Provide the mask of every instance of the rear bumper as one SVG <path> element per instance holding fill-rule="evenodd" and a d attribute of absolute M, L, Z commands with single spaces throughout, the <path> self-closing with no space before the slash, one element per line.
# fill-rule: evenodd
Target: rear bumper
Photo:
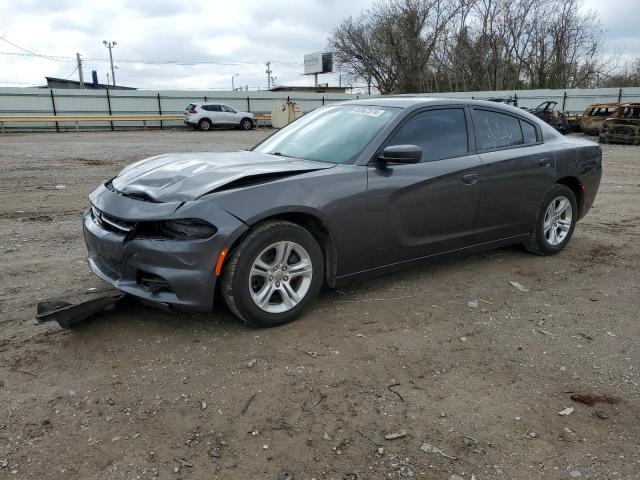
<path fill-rule="evenodd" d="M 602 168 L 601 161 L 599 161 L 597 166 L 581 177 L 581 193 L 582 197 L 581 202 L 581 207 L 579 213 L 579 219 L 583 218 L 590 210 L 594 202 L 599 188 L 602 175 Z"/>
<path fill-rule="evenodd" d="M 87 262 L 93 273 L 119 290 L 144 300 L 184 309 L 208 312 L 212 310 L 216 278 L 214 271 L 217 255 L 222 248 L 216 236 L 203 241 L 181 241 L 154 239 L 138 239 L 126 240 L 124 236 L 104 229 L 94 221 L 92 213 L 89 209 L 83 216 L 83 230 L 88 253 Z"/>

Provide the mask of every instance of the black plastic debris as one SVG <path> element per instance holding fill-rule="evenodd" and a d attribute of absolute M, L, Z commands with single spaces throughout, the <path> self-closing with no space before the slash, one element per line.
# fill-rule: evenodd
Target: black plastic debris
<path fill-rule="evenodd" d="M 108 308 L 117 304 L 127 297 L 124 293 L 117 295 L 100 297 L 76 304 L 59 301 L 47 301 L 38 303 L 37 308 L 36 319 L 38 323 L 44 323 L 52 321 L 56 321 L 62 328 L 67 329 L 83 321 L 100 313 Z"/>

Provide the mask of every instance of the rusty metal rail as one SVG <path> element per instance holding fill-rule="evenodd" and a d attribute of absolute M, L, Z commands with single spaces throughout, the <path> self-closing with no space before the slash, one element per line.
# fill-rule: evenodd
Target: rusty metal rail
<path fill-rule="evenodd" d="M 75 128 L 78 132 L 80 122 L 110 122 L 113 126 L 113 122 L 142 122 L 144 128 L 147 128 L 147 122 L 156 121 L 175 121 L 184 119 L 182 114 L 120 114 L 116 115 L 0 115 L 0 128 L 2 133 L 5 133 L 5 123 L 36 123 L 45 122 L 50 123 L 71 122 L 75 123 Z M 271 114 L 255 114 L 256 126 L 260 126 L 261 121 L 265 127 L 271 122 Z"/>

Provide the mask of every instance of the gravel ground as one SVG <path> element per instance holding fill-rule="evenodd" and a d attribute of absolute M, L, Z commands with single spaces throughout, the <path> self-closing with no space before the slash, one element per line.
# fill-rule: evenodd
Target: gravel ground
<path fill-rule="evenodd" d="M 640 148 L 604 145 L 604 178 L 593 210 L 578 226 L 570 246 L 556 257 L 536 257 L 517 247 L 501 249 L 380 278 L 343 289 L 323 291 L 313 311 L 297 322 L 277 329 L 257 330 L 237 322 L 222 305 L 213 315 L 172 314 L 137 305 L 105 314 L 70 331 L 33 324 L 36 302 L 49 299 L 82 300 L 88 287 L 110 290 L 86 268 L 80 218 L 91 189 L 132 161 L 167 151 L 226 150 L 251 147 L 268 131 L 166 131 L 4 135 L 0 141 L 0 478 L 77 479 L 276 479 L 280 471 L 291 470 L 298 479 L 380 479 L 384 478 L 469 479 L 640 479 L 640 320 Z M 571 400 L 572 393 L 611 395 L 620 401 L 590 406 Z M 526 293 L 513 287 L 511 281 L 524 285 Z M 558 415 L 569 406 L 575 410 L 570 415 Z M 469 306 L 469 299 L 479 299 L 477 307 Z M 402 438 L 384 439 L 395 432 Z"/>

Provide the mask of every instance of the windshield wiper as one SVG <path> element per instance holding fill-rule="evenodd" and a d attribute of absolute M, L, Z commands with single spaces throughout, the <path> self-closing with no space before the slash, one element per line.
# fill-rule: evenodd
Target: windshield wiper
<path fill-rule="evenodd" d="M 286 155 L 281 152 L 277 151 L 279 152 L 276 152 L 270 153 L 271 155 L 283 157 L 290 158 L 295 158 L 289 155 Z"/>

